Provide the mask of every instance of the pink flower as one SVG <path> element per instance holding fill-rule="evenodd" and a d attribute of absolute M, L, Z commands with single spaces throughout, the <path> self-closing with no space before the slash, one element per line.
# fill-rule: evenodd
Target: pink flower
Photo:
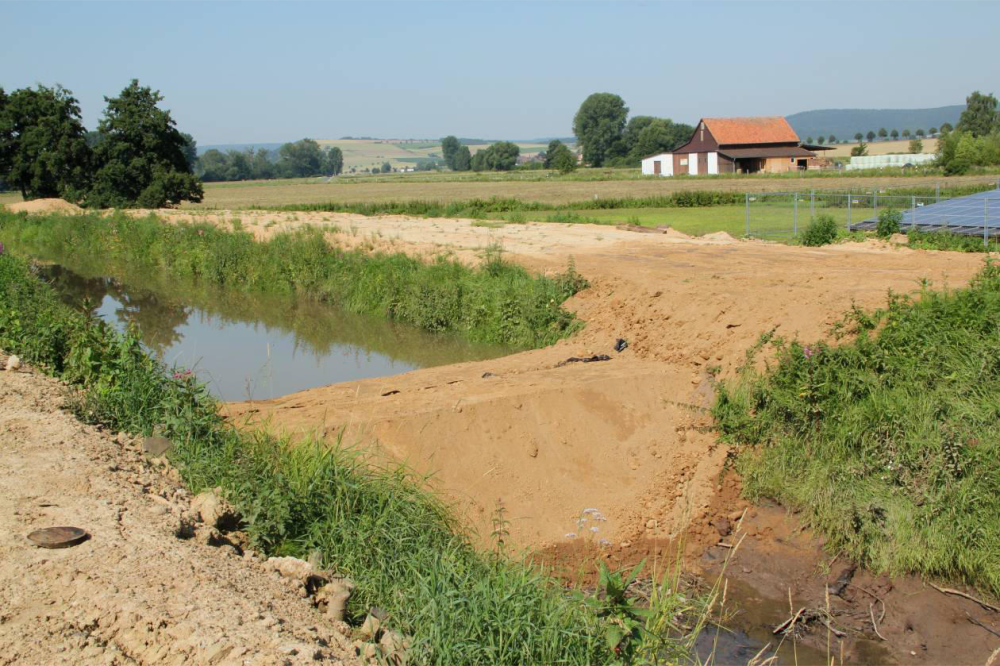
<path fill-rule="evenodd" d="M 803 351 L 804 357 L 807 359 L 811 359 L 811 358 L 813 354 L 813 350 L 808 346 L 806 346 Z"/>

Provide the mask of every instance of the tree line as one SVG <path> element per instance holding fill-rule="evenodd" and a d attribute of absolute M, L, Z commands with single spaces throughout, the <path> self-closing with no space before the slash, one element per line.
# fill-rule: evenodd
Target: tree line
<path fill-rule="evenodd" d="M 997 98 L 992 94 L 984 95 L 975 90 L 967 99 L 967 105 L 953 131 L 943 131 L 938 140 L 938 162 L 944 169 L 946 175 L 960 175 L 977 166 L 1000 166 L 1000 115 Z"/>
<path fill-rule="evenodd" d="M 483 149 L 479 150 L 473 155 L 470 150 L 468 145 L 461 143 L 457 137 L 451 135 L 441 139 L 442 155 L 444 164 L 453 171 L 509 171 L 516 167 L 520 152 L 520 147 L 510 141 L 502 141 L 494 143 Z"/>
<path fill-rule="evenodd" d="M 105 99 L 107 106 L 95 132 L 87 132 L 82 123 L 79 102 L 68 89 L 58 86 L 17 89 L 8 94 L 0 87 L 0 179 L 27 199 L 58 197 L 93 207 L 161 207 L 187 201 L 201 201 L 203 194 L 202 185 L 193 172 L 193 140 L 179 132 L 170 112 L 158 107 L 163 98 L 159 93 L 133 79 L 118 96 Z"/>
<path fill-rule="evenodd" d="M 265 149 L 230 150 L 225 152 L 215 149 L 208 150 L 197 159 L 196 172 L 204 182 L 252 180 L 263 180 L 277 178 L 292 178 L 318 176 L 335 176 L 343 172 L 344 158 L 342 150 L 335 146 L 325 150 L 314 140 L 306 138 L 296 142 L 285 143 L 276 151 L 276 155 Z"/>

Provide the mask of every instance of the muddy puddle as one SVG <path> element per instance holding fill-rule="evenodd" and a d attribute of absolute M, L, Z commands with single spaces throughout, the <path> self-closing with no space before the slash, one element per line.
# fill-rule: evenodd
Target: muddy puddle
<path fill-rule="evenodd" d="M 193 370 L 217 397 L 226 401 L 267 399 L 314 387 L 345 381 L 393 375 L 419 368 L 500 357 L 515 351 L 504 347 L 469 343 L 451 335 L 433 334 L 377 318 L 356 315 L 306 297 L 253 294 L 188 283 L 157 274 L 135 273 L 111 277 L 92 267 L 70 264 L 64 258 L 44 257 L 59 262 L 43 264 L 42 272 L 66 303 L 89 310 L 120 330 L 133 325 L 143 343 L 169 367 Z"/>

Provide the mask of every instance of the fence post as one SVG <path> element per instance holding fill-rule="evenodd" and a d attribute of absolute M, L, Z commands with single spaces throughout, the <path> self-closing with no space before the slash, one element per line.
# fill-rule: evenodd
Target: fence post
<path fill-rule="evenodd" d="M 849 193 L 847 196 L 847 228 L 849 232 L 852 230 L 851 219 L 851 213 L 852 195 Z"/>
<path fill-rule="evenodd" d="M 815 201 L 815 190 L 810 190 L 810 217 L 815 219 L 815 211 L 814 207 Z"/>
<path fill-rule="evenodd" d="M 915 194 L 912 198 L 912 210 L 911 229 L 915 229 L 916 225 L 916 213 L 917 209 L 916 204 L 916 199 Z"/>
<path fill-rule="evenodd" d="M 988 221 L 989 205 L 989 201 L 988 197 L 984 199 L 984 249 L 988 249 Z"/>
<path fill-rule="evenodd" d="M 793 235 L 797 237 L 798 231 L 798 201 L 799 193 L 795 191 L 794 195 L 793 216 Z"/>
<path fill-rule="evenodd" d="M 940 184 L 939 181 L 936 185 L 936 203 L 940 203 Z"/>
<path fill-rule="evenodd" d="M 745 235 L 748 236 L 750 235 L 750 211 L 749 207 L 750 199 L 749 193 L 745 193 Z"/>
<path fill-rule="evenodd" d="M 873 189 L 874 212 L 874 217 L 877 218 L 878 216 L 878 189 Z"/>

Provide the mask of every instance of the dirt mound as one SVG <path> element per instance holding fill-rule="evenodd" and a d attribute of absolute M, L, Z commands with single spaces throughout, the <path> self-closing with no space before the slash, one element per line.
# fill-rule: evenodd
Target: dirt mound
<path fill-rule="evenodd" d="M 221 535 L 202 522 L 187 532 L 192 509 L 190 494 L 172 480 L 177 471 L 144 459 L 137 442 L 115 440 L 58 409 L 65 389 L 58 382 L 28 371 L 2 373 L 0 395 L 0 535 L 0 664 L 107 664 L 112 666 L 166 664 L 359 664 L 343 623 L 331 623 L 306 597 L 303 586 L 273 572 L 266 561 L 242 549 L 236 533 Z M 25 537 L 37 529 L 70 525 L 84 529 L 90 538 L 70 548 L 51 550 L 37 547 Z"/>
<path fill-rule="evenodd" d="M 12 212 L 25 212 L 31 214 L 51 214 L 55 213 L 68 214 L 79 214 L 84 212 L 84 209 L 77 205 L 58 198 L 45 198 L 9 204 L 5 207 Z"/>
<path fill-rule="evenodd" d="M 684 239 L 689 239 L 694 238 L 690 235 L 679 231 L 669 226 L 661 226 L 656 228 L 669 238 Z"/>
<path fill-rule="evenodd" d="M 736 242 L 736 239 L 728 233 L 723 231 L 711 233 L 698 237 L 704 240 L 714 241 L 719 242 Z"/>

